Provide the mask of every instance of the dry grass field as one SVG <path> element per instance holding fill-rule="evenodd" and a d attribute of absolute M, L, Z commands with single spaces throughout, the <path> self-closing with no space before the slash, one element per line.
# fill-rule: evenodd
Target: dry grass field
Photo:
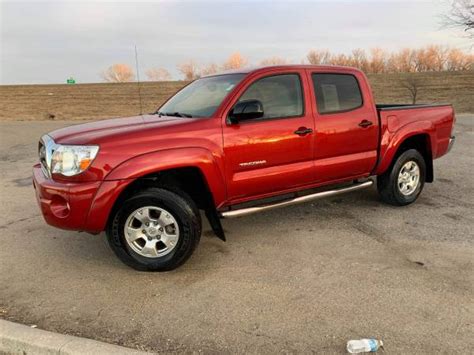
<path fill-rule="evenodd" d="M 22 85 L 0 86 L 0 120 L 73 120 L 96 119 L 134 115 L 139 112 L 139 103 L 136 83 L 106 84 L 51 85 Z M 378 103 L 411 103 L 409 91 L 401 85 L 407 76 L 414 76 L 420 82 L 418 103 L 448 102 L 453 104 L 457 112 L 474 112 L 474 70 L 465 72 L 439 72 L 404 74 L 371 74 L 369 78 Z M 173 82 L 145 82 L 141 84 L 141 88 L 143 104 L 143 112 L 152 112 L 168 97 L 185 84 L 182 80 Z"/>
<path fill-rule="evenodd" d="M 474 112 L 474 70 L 461 72 L 433 72 L 402 74 L 398 73 L 394 74 L 372 74 L 368 75 L 375 97 L 377 103 L 411 103 L 409 91 L 403 87 L 403 83 L 409 78 L 415 78 L 420 84 L 418 95 L 417 103 L 452 103 L 457 113 L 470 113 Z"/>

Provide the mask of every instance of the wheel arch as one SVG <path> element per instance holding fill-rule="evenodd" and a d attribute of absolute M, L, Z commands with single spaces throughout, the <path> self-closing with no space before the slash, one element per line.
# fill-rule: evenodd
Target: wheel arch
<path fill-rule="evenodd" d="M 398 157 L 404 152 L 410 149 L 416 149 L 424 158 L 426 166 L 426 182 L 433 182 L 434 178 L 433 157 L 433 150 L 431 132 L 427 131 L 422 132 L 407 134 L 402 137 L 395 137 L 391 139 L 392 143 L 386 150 L 376 172 L 376 175 L 380 175 L 390 170 Z"/>
<path fill-rule="evenodd" d="M 192 199 L 200 209 L 205 209 L 210 202 L 214 203 L 207 181 L 201 170 L 195 166 L 189 166 L 185 167 L 175 168 L 161 170 L 144 175 L 134 179 L 122 190 L 115 200 L 114 207 L 120 204 L 138 191 L 153 187 L 160 187 L 178 193 L 182 191 Z"/>
<path fill-rule="evenodd" d="M 206 149 L 197 147 L 188 147 L 158 151 L 141 155 L 133 158 L 124 162 L 111 171 L 104 179 L 108 181 L 115 180 L 129 180 L 142 179 L 151 175 L 182 169 L 190 169 L 205 182 L 213 196 L 216 203 L 220 203 L 225 200 L 226 196 L 225 183 L 223 171 L 223 162 L 215 158 L 213 154 Z"/>
<path fill-rule="evenodd" d="M 115 213 L 122 203 L 139 191 L 152 187 L 161 187 L 176 193 L 188 196 L 194 201 L 199 209 L 204 210 L 207 218 L 216 236 L 225 241 L 225 235 L 216 208 L 215 202 L 207 181 L 202 171 L 197 166 L 188 166 L 186 167 L 169 169 L 151 173 L 136 179 L 126 186 L 116 199 L 109 213 L 107 220 L 107 225 L 110 223 Z"/>
<path fill-rule="evenodd" d="M 215 209 L 218 204 L 225 200 L 226 194 L 224 179 L 218 164 L 208 150 L 197 148 L 192 148 L 184 151 L 180 149 L 150 153 L 133 158 L 123 163 L 110 172 L 102 183 L 94 199 L 88 216 L 85 230 L 96 232 L 103 231 L 117 207 L 132 193 L 148 187 L 164 186 L 171 190 L 182 190 L 194 200 L 199 207 L 206 210 Z"/>

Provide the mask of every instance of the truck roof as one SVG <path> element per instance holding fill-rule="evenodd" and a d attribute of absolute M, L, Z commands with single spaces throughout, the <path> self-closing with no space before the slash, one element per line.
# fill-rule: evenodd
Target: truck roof
<path fill-rule="evenodd" d="M 300 64 L 286 64 L 284 65 L 273 65 L 248 67 L 224 71 L 213 74 L 206 75 L 202 77 L 208 77 L 220 75 L 231 74 L 247 74 L 255 72 L 259 72 L 263 71 L 279 69 L 319 69 L 339 71 L 343 72 L 352 71 L 361 71 L 358 69 L 353 67 L 333 65 L 322 65 Z"/>

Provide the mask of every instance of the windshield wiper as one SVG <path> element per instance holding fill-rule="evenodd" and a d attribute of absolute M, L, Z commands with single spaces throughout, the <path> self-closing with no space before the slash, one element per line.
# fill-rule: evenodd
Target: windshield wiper
<path fill-rule="evenodd" d="M 181 117 L 191 118 L 194 117 L 190 114 L 177 112 L 164 112 L 158 111 L 153 114 L 157 114 L 159 117 L 164 116 Z"/>

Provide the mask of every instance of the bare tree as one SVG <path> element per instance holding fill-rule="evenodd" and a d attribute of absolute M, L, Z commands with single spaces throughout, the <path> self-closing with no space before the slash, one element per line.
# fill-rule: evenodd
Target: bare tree
<path fill-rule="evenodd" d="M 223 69 L 226 70 L 238 69 L 244 67 L 248 65 L 248 60 L 242 56 L 239 52 L 232 53 L 223 65 Z"/>
<path fill-rule="evenodd" d="M 427 61 L 427 56 L 425 48 L 419 48 L 421 49 L 416 49 L 414 52 L 414 56 L 413 60 L 416 72 L 423 72 L 428 70 Z"/>
<path fill-rule="evenodd" d="M 264 66 L 267 65 L 281 65 L 288 64 L 288 62 L 285 58 L 277 57 L 279 56 L 274 56 L 269 58 L 263 59 L 260 63 L 260 65 Z"/>
<path fill-rule="evenodd" d="M 201 69 L 201 76 L 203 76 L 215 74 L 218 72 L 219 72 L 219 67 L 217 64 L 213 63 L 212 63 L 205 66 Z"/>
<path fill-rule="evenodd" d="M 391 54 L 387 62 L 387 71 L 392 72 L 415 72 L 415 51 L 409 48 L 404 48 L 396 52 Z"/>
<path fill-rule="evenodd" d="M 370 51 L 369 71 L 372 73 L 382 73 L 386 71 L 386 64 L 387 53 L 383 50 L 380 48 L 372 48 Z"/>
<path fill-rule="evenodd" d="M 410 95 L 411 101 L 412 99 L 412 104 L 415 104 L 418 97 L 418 95 L 419 91 L 422 86 L 422 82 L 421 79 L 414 75 L 410 75 L 410 76 L 405 77 L 400 83 L 403 88 L 407 89 Z"/>
<path fill-rule="evenodd" d="M 366 55 L 365 51 L 363 49 L 357 48 L 359 49 L 354 49 L 351 56 L 349 60 L 349 65 L 360 69 L 366 72 L 369 70 L 369 62 Z"/>
<path fill-rule="evenodd" d="M 101 74 L 104 81 L 111 82 L 129 82 L 134 80 L 135 76 L 133 70 L 130 65 L 124 64 L 115 64 L 111 66 Z"/>
<path fill-rule="evenodd" d="M 198 65 L 192 60 L 189 60 L 189 61 L 182 63 L 177 66 L 178 70 L 184 75 L 184 79 L 188 81 L 194 80 L 200 77 Z"/>
<path fill-rule="evenodd" d="M 474 55 L 469 55 L 464 53 L 458 49 L 451 49 L 448 53 L 447 57 L 446 66 L 446 70 L 450 71 L 467 70 L 474 69 Z"/>
<path fill-rule="evenodd" d="M 433 71 L 456 70 L 468 70 L 473 68 L 474 59 L 474 55 L 465 53 L 459 50 L 437 45 L 430 45 L 425 47 L 416 49 L 405 48 L 395 52 L 389 53 L 379 48 L 371 48 L 369 56 L 366 56 L 365 51 L 361 49 L 355 49 L 349 54 L 333 54 L 326 50 L 325 51 L 311 50 L 306 57 L 310 64 L 320 65 L 325 64 L 349 66 L 356 67 L 368 73 L 403 72 L 418 72 Z"/>
<path fill-rule="evenodd" d="M 151 68 L 146 71 L 147 78 L 151 81 L 170 81 L 171 79 L 171 75 L 168 70 L 167 70 L 163 68 Z"/>
<path fill-rule="evenodd" d="M 331 59 L 330 64 L 343 66 L 347 66 L 351 65 L 351 62 L 350 57 L 344 54 L 336 54 L 338 55 L 333 55 Z"/>
<path fill-rule="evenodd" d="M 443 16 L 443 23 L 445 26 L 459 28 L 466 32 L 467 36 L 474 39 L 474 2 L 471 0 L 451 0 L 451 9 L 449 14 Z"/>
<path fill-rule="evenodd" d="M 306 59 L 307 59 L 310 64 L 316 65 L 331 64 L 330 61 L 331 63 L 332 54 L 327 50 L 311 50 L 307 55 Z"/>

